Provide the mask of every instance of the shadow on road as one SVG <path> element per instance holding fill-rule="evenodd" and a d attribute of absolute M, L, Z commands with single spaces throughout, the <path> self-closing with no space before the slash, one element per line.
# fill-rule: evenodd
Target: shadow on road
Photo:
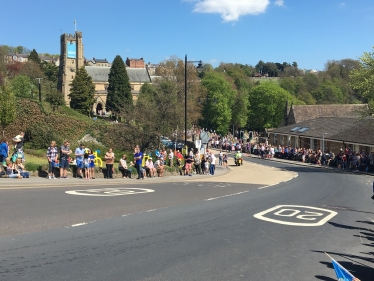
<path fill-rule="evenodd" d="M 373 280 L 374 272 L 374 252 L 360 252 L 362 255 L 332 252 L 328 252 L 328 253 L 356 277 L 362 280 Z M 374 247 L 374 242 L 370 244 L 370 241 L 374 241 L 374 231 L 367 228 L 367 225 L 359 226 L 353 226 L 331 222 L 328 223 L 335 227 L 351 230 L 359 230 L 359 235 L 356 231 L 353 237 L 358 237 L 362 240 L 362 239 L 366 239 L 367 244 L 361 243 L 361 246 Z M 317 275 L 315 277 L 320 280 L 327 280 L 325 281 L 336 280 L 325 276 Z M 334 270 L 331 262 L 320 261 L 320 263 L 325 265 L 332 270 Z M 368 221 L 355 221 L 361 223 L 373 225 Z M 312 252 L 320 253 L 324 254 L 324 251 L 314 251 Z"/>

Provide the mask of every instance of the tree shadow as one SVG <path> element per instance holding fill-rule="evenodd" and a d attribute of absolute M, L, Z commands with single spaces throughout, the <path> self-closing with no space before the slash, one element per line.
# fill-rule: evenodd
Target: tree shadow
<path fill-rule="evenodd" d="M 340 224 L 332 222 L 328 222 L 328 224 L 332 225 L 332 226 L 341 228 L 345 229 L 358 230 L 367 230 L 361 227 L 350 226 L 348 225 Z M 369 232 L 374 233 L 374 231 L 369 229 L 368 230 Z"/>
<path fill-rule="evenodd" d="M 364 221 L 355 221 L 358 222 L 367 224 L 374 225 L 374 222 Z"/>
<path fill-rule="evenodd" d="M 320 280 L 327 281 L 335 281 L 337 280 L 329 277 L 319 275 L 315 275 L 316 278 Z"/>

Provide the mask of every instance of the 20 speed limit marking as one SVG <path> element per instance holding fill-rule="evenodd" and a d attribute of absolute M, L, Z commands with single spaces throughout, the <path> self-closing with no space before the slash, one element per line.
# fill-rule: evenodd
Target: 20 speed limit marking
<path fill-rule="evenodd" d="M 135 188 L 102 188 L 100 189 L 95 189 L 77 190 L 67 191 L 64 193 L 72 195 L 95 196 L 115 196 L 130 195 L 155 192 L 151 189 Z"/>
<path fill-rule="evenodd" d="M 307 206 L 291 205 L 279 205 L 254 215 L 255 218 L 266 221 L 285 225 L 300 226 L 320 226 L 324 224 L 335 216 L 337 212 L 325 209 Z"/>

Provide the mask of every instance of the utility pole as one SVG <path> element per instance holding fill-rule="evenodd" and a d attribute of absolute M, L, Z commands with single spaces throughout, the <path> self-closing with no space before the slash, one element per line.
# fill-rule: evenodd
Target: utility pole
<path fill-rule="evenodd" d="M 41 91 L 41 81 L 40 83 L 41 79 L 45 79 L 43 78 L 34 78 L 38 80 L 39 95 L 39 102 L 43 101 L 42 100 Z"/>

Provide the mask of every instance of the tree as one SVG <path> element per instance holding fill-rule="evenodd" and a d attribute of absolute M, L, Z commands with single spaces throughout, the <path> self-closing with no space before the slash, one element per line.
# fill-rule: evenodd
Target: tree
<path fill-rule="evenodd" d="M 41 61 L 39 56 L 36 50 L 34 49 L 33 49 L 28 57 L 28 60 L 31 61 L 32 61 L 38 64 L 39 66 L 41 63 Z"/>
<path fill-rule="evenodd" d="M 33 84 L 31 80 L 28 76 L 24 75 L 19 75 L 10 80 L 10 85 L 12 92 L 16 95 L 14 96 L 25 98 L 31 98 L 32 88 L 33 88 Z"/>
<path fill-rule="evenodd" d="M 247 123 L 248 119 L 248 114 L 249 114 L 248 110 L 249 104 L 249 90 L 239 90 L 236 95 L 234 103 L 232 109 L 232 122 L 231 122 L 236 128 L 240 128 L 244 127 Z"/>
<path fill-rule="evenodd" d="M 117 55 L 113 61 L 108 78 L 109 85 L 107 90 L 108 92 L 106 105 L 107 109 L 111 111 L 115 114 L 118 114 L 122 112 L 128 113 L 132 109 L 133 105 L 131 90 L 131 87 L 126 69 L 125 64 L 121 56 Z"/>
<path fill-rule="evenodd" d="M 326 81 L 322 84 L 315 90 L 311 93 L 314 98 L 316 99 L 318 104 L 338 104 L 343 102 L 343 94 L 341 90 L 331 81 Z"/>
<path fill-rule="evenodd" d="M 206 128 L 215 130 L 219 133 L 226 134 L 229 130 L 229 128 L 232 123 L 232 110 L 237 92 L 233 88 L 230 82 L 229 82 L 224 78 L 224 74 L 215 72 L 210 72 L 205 75 L 201 82 L 202 86 L 206 89 L 207 93 L 207 99 L 204 103 L 202 115 L 203 119 L 200 121 L 201 126 Z"/>
<path fill-rule="evenodd" d="M 365 52 L 359 59 L 359 63 L 360 65 L 358 69 L 354 69 L 350 72 L 351 84 L 352 88 L 358 91 L 358 94 L 364 98 L 366 102 L 373 101 L 374 99 L 374 52 Z M 374 46 L 373 49 L 374 51 Z"/>
<path fill-rule="evenodd" d="M 52 82 L 48 82 L 45 88 L 48 90 L 43 92 L 45 92 L 45 99 L 51 106 L 53 111 L 54 111 L 59 107 L 65 104 L 65 101 L 64 96 L 61 92 L 57 90 Z"/>
<path fill-rule="evenodd" d="M 271 128 L 278 127 L 282 121 L 284 116 L 284 107 L 287 100 L 291 103 L 298 104 L 303 104 L 295 98 L 288 92 L 279 86 L 273 83 L 268 82 L 264 82 L 258 86 L 253 89 L 250 93 L 250 107 L 249 105 L 250 113 L 249 121 L 250 127 L 257 128 Z"/>
<path fill-rule="evenodd" d="M 92 111 L 92 107 L 94 103 L 94 99 L 95 87 L 92 81 L 92 78 L 88 74 L 84 67 L 80 67 L 82 68 L 78 69 L 76 75 L 71 84 L 70 95 L 69 93 L 70 101 L 70 107 L 83 114 L 89 116 L 91 111 Z"/>
<path fill-rule="evenodd" d="M 49 62 L 45 61 L 44 60 L 41 64 L 41 68 L 47 79 L 52 82 L 57 83 L 58 79 L 58 72 L 59 70 L 57 66 Z"/>
<path fill-rule="evenodd" d="M 2 127 L 3 133 L 3 137 L 4 135 L 4 131 L 5 127 L 14 122 L 14 121 L 16 117 L 16 99 L 10 87 L 6 84 L 1 86 L 0 87 L 0 123 Z"/>

